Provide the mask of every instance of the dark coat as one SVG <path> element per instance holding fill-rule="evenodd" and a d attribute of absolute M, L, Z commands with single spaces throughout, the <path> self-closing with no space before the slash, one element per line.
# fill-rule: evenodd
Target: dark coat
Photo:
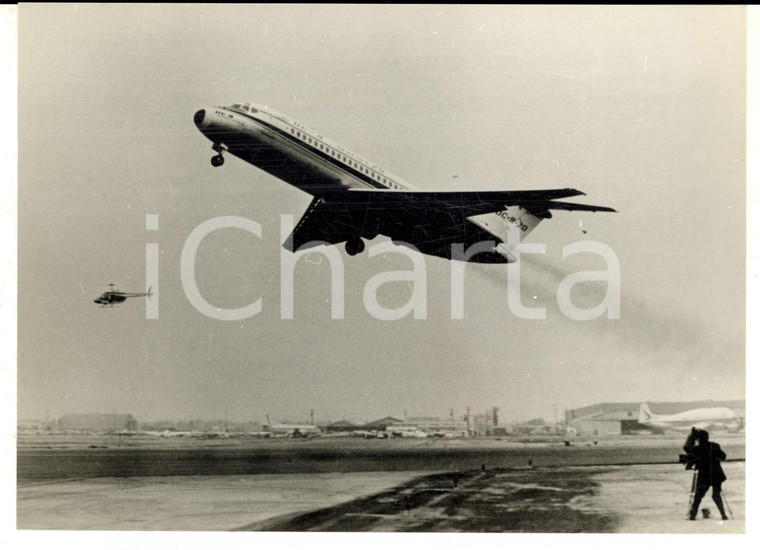
<path fill-rule="evenodd" d="M 727 460 L 725 452 L 721 449 L 719 444 L 712 442 L 701 443 L 694 446 L 684 446 L 684 450 L 687 452 L 688 460 L 688 464 L 692 464 L 698 470 L 698 485 L 712 485 L 716 483 L 721 483 L 727 479 L 721 467 L 721 461 Z"/>

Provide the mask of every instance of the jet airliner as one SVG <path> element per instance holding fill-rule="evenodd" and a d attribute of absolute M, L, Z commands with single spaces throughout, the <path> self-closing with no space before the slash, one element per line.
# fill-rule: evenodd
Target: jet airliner
<path fill-rule="evenodd" d="M 293 437 L 314 435 L 321 434 L 322 430 L 318 427 L 312 424 L 273 424 L 269 419 L 269 415 L 266 416 L 268 424 L 264 427 L 266 431 L 272 434 L 289 436 Z"/>
<path fill-rule="evenodd" d="M 739 424 L 734 411 L 727 407 L 700 408 L 669 415 L 661 415 L 652 413 L 647 403 L 641 403 L 638 423 L 665 430 L 682 431 L 689 431 L 693 428 L 705 429 L 710 428 L 716 428 L 737 429 Z"/>
<path fill-rule="evenodd" d="M 231 105 L 200 109 L 193 115 L 196 126 L 212 143 L 215 154 L 210 161 L 214 167 L 222 166 L 225 160 L 224 154 L 229 153 L 312 195 L 312 201 L 283 246 L 292 252 L 320 245 L 345 243 L 345 251 L 352 256 L 365 250 L 364 240 L 371 240 L 382 233 L 398 245 L 411 245 L 422 253 L 444 258 L 467 260 L 480 263 L 514 263 L 513 243 L 520 241 L 544 219 L 552 217 L 551 210 L 569 210 L 615 212 L 613 208 L 564 202 L 556 200 L 585 194 L 575 189 L 504 191 L 416 191 L 409 183 L 309 128 L 268 107 L 249 103 L 236 103 Z M 472 254 L 465 258 L 461 252 L 478 243 Z"/>

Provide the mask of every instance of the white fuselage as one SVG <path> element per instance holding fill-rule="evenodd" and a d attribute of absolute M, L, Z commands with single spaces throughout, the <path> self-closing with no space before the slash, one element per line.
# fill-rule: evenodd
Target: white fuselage
<path fill-rule="evenodd" d="M 695 409 L 671 415 L 651 415 L 651 418 L 640 423 L 663 429 L 678 430 L 688 430 L 694 427 L 705 427 L 711 425 L 722 425 L 729 424 L 736 419 L 735 412 L 726 407 L 718 407 L 714 408 L 707 408 Z"/>
<path fill-rule="evenodd" d="M 202 109 L 195 114 L 194 120 L 200 131 L 218 147 L 256 166 L 312 195 L 355 189 L 384 189 L 392 191 L 414 191 L 413 186 L 406 181 L 345 148 L 314 130 L 264 106 L 247 103 Z M 496 238 L 497 242 L 505 242 L 510 226 L 517 225 L 525 236 L 540 220 L 522 211 L 505 207 L 504 211 L 468 217 L 477 232 Z"/>
<path fill-rule="evenodd" d="M 275 434 L 291 435 L 297 432 L 301 434 L 308 434 L 312 435 L 321 433 L 322 430 L 316 426 L 312 425 L 284 425 L 277 425 L 269 426 L 269 432 Z"/>

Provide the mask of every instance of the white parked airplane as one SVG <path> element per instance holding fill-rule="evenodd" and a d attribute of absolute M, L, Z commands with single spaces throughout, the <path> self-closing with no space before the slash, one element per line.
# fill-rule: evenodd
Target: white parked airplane
<path fill-rule="evenodd" d="M 510 191 L 415 191 L 407 182 L 328 139 L 321 134 L 267 107 L 248 103 L 202 109 L 194 114 L 195 125 L 213 143 L 212 147 L 217 153 L 211 160 L 213 167 L 224 164 L 223 152 L 228 152 L 312 195 L 312 202 L 284 244 L 291 251 L 320 245 L 344 243 L 348 255 L 360 254 L 365 248 L 364 239 L 370 240 L 381 234 L 390 237 L 395 243 L 412 245 L 424 253 L 445 258 L 463 259 L 458 252 L 452 253 L 452 244 L 462 245 L 464 250 L 477 243 L 488 242 L 479 253 L 472 255 L 468 260 L 483 263 L 512 263 L 517 259 L 507 245 L 519 239 L 507 239 L 514 230 L 521 241 L 542 219 L 552 218 L 551 209 L 616 212 L 612 208 L 563 202 L 555 200 L 585 194 L 574 189 Z"/>
<path fill-rule="evenodd" d="M 641 403 L 638 423 L 665 430 L 684 431 L 689 431 L 692 427 L 700 429 L 714 428 L 718 429 L 722 428 L 729 429 L 738 427 L 739 423 L 733 410 L 726 407 L 702 408 L 694 409 L 671 415 L 660 415 L 652 413 L 647 403 Z"/>
<path fill-rule="evenodd" d="M 274 435 L 289 436 L 297 437 L 298 436 L 308 436 L 320 434 L 323 431 L 318 427 L 314 425 L 278 424 L 272 424 L 267 414 L 267 417 L 268 426 L 263 427 Z"/>

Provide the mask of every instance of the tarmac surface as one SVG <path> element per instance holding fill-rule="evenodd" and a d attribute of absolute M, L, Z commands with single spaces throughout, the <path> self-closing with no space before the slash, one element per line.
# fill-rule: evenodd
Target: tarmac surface
<path fill-rule="evenodd" d="M 735 534 L 744 533 L 744 463 L 729 464 L 727 475 L 733 480 L 731 493 L 727 498 L 731 511 L 730 519 L 722 522 L 716 507 L 708 496 L 699 507 L 708 510 L 711 518 L 688 521 L 686 517 L 691 476 L 670 466 L 657 465 L 614 467 L 549 468 L 536 470 L 471 472 L 458 475 L 447 474 L 424 477 L 382 493 L 340 505 L 247 526 L 242 530 L 282 531 L 454 532 L 600 533 L 629 533 L 685 534 L 702 533 Z"/>
<path fill-rule="evenodd" d="M 250 476 L 170 476 L 155 478 L 138 477 L 126 478 L 102 478 L 26 484 L 17 489 L 17 528 L 39 530 L 204 531 L 231 531 L 254 522 L 258 522 L 284 515 L 306 512 L 368 496 L 409 481 L 420 474 L 413 472 L 397 473 L 256 475 Z"/>
<path fill-rule="evenodd" d="M 735 461 L 723 463 L 728 478 L 723 491 L 734 517 L 722 523 L 709 494 L 701 504 L 713 517 L 694 521 L 685 520 L 692 476 L 673 460 L 680 445 L 678 439 L 603 441 L 570 447 L 554 443 L 518 444 L 506 441 L 294 441 L 202 443 L 158 442 L 154 448 L 131 442 L 124 448 L 79 441 L 42 446 L 27 442 L 18 450 L 17 529 L 26 530 L 225 531 L 486 532 L 533 533 L 745 533 L 744 438 L 730 438 L 721 444 Z"/>

